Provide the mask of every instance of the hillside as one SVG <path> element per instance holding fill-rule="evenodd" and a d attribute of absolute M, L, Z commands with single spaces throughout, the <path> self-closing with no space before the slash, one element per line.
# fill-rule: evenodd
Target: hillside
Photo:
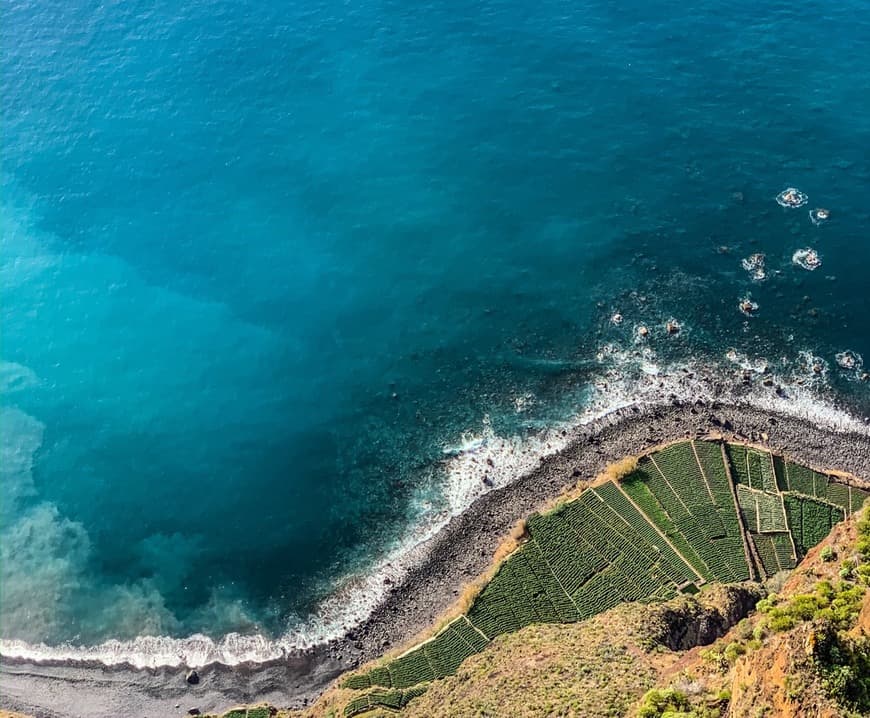
<path fill-rule="evenodd" d="M 678 442 L 663 446 L 590 483 L 574 497 L 561 500 L 554 508 L 531 516 L 520 529 L 508 553 L 454 612 L 426 640 L 345 677 L 301 716 L 414 715 L 625 715 L 647 689 L 660 686 L 648 695 L 645 717 L 688 706 L 699 696 L 703 707 L 688 715 L 723 715 L 727 704 L 739 713 L 741 701 L 755 702 L 744 688 L 733 691 L 727 684 L 734 660 L 748 651 L 739 640 L 699 657 L 693 647 L 710 643 L 743 618 L 767 589 L 805 559 L 836 525 L 860 510 L 869 494 L 853 478 L 815 470 L 758 447 L 710 439 Z M 767 651 L 776 656 L 784 642 L 804 640 L 779 632 L 766 643 L 758 635 L 746 660 L 763 661 Z M 796 592 L 800 576 L 814 575 L 812 555 L 785 587 Z M 831 535 L 841 552 L 851 533 Z M 775 594 L 759 604 L 764 610 L 777 610 Z M 819 601 L 842 600 L 838 587 Z M 703 691 L 690 673 L 708 676 Z M 788 631 L 804 630 L 789 624 Z"/>
<path fill-rule="evenodd" d="M 582 621 L 627 601 L 655 602 L 697 593 L 705 584 L 761 580 L 793 567 L 841 520 L 861 507 L 868 493 L 842 480 L 794 463 L 759 448 L 711 441 L 683 441 L 666 446 L 641 458 L 632 472 L 616 480 L 600 481 L 555 509 L 529 517 L 521 546 L 509 556 L 464 613 L 450 622 L 430 639 L 390 661 L 347 678 L 342 686 L 361 692 L 343 706 L 346 718 L 378 707 L 401 710 L 436 681 L 455 674 L 462 663 L 498 637 L 533 624 L 562 624 Z"/>

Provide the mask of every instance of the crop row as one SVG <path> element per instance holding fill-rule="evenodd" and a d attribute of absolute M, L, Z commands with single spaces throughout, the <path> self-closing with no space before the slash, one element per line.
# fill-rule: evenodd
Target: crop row
<path fill-rule="evenodd" d="M 774 575 L 781 570 L 777 557 L 776 547 L 772 536 L 767 534 L 754 534 L 751 537 L 762 565 L 761 567 L 767 577 Z"/>
<path fill-rule="evenodd" d="M 738 502 L 745 526 L 750 531 L 754 533 L 760 533 L 758 514 L 758 507 L 755 492 L 751 490 L 742 484 L 738 484 L 737 489 Z"/>
<path fill-rule="evenodd" d="M 679 502 L 692 516 L 697 522 L 708 539 L 713 539 L 724 536 L 727 532 L 724 523 L 718 513 L 707 485 L 695 463 L 695 472 L 691 473 L 678 469 L 674 465 L 663 462 L 664 466 L 659 463 L 660 459 L 656 455 L 653 462 L 665 480 L 672 493 L 678 498 Z M 675 475 L 677 471 L 681 471 L 680 476 Z"/>
<path fill-rule="evenodd" d="M 451 625 L 437 634 L 433 641 L 422 644 L 425 654 L 437 678 L 441 678 L 454 674 L 464 660 L 478 651 L 470 645 L 454 630 Z"/>
<path fill-rule="evenodd" d="M 755 533 L 779 532 L 788 531 L 789 527 L 779 495 L 763 492 L 753 491 L 739 484 L 737 488 L 739 506 L 748 530 Z"/>
<path fill-rule="evenodd" d="M 345 707 L 343 711 L 345 718 L 349 718 L 376 708 L 386 708 L 394 710 L 402 710 L 410 701 L 426 692 L 428 686 L 418 686 L 407 690 L 375 691 L 358 697 L 350 701 Z"/>
<path fill-rule="evenodd" d="M 771 456 L 768 452 L 764 452 L 754 449 L 747 449 L 747 455 L 749 470 L 753 488 L 757 488 L 767 492 L 778 493 L 778 488 Z"/>
<path fill-rule="evenodd" d="M 796 563 L 796 558 L 790 534 L 786 531 L 782 532 L 771 534 L 779 564 L 784 569 L 791 569 L 795 567 Z"/>
<path fill-rule="evenodd" d="M 635 502 L 645 515 L 668 539 L 695 570 L 706 580 L 714 580 L 712 573 L 683 535 L 678 529 L 658 500 L 648 487 L 648 477 L 642 468 L 621 479 L 621 486 L 628 496 Z"/>
<path fill-rule="evenodd" d="M 747 555 L 742 532 L 740 536 L 729 536 L 713 541 L 713 547 L 722 554 L 729 557 L 729 561 L 732 572 L 729 581 L 744 581 L 750 579 L 750 573 L 749 566 L 747 562 Z"/>
<path fill-rule="evenodd" d="M 825 504 L 811 500 L 803 499 L 801 506 L 801 533 L 805 552 L 812 548 L 828 535 L 831 528 L 829 507 Z"/>
<path fill-rule="evenodd" d="M 790 491 L 833 503 L 848 511 L 850 507 L 848 487 L 806 467 L 790 462 L 786 462 L 786 471 Z"/>
<path fill-rule="evenodd" d="M 396 688 L 406 688 L 453 674 L 462 662 L 469 656 L 482 650 L 488 642 L 471 624 L 465 616 L 461 616 L 443 629 L 432 639 L 392 661 L 386 666 L 376 668 L 365 675 L 373 686 L 377 685 Z M 349 678 L 344 687 L 355 688 L 363 687 L 361 681 L 353 682 Z"/>
<path fill-rule="evenodd" d="M 726 454 L 730 462 L 732 475 L 737 483 L 752 487 L 752 483 L 748 463 L 746 447 L 742 445 L 729 443 L 725 445 Z"/>
<path fill-rule="evenodd" d="M 828 502 L 838 506 L 848 513 L 850 509 L 850 493 L 849 486 L 843 484 L 835 481 L 830 481 L 827 486 L 826 491 L 826 498 Z"/>
<path fill-rule="evenodd" d="M 756 489 L 765 490 L 763 479 L 763 463 L 761 455 L 757 451 L 747 448 L 746 454 L 748 471 L 750 479 L 750 487 Z"/>
<path fill-rule="evenodd" d="M 658 559 L 658 555 L 654 548 L 645 543 L 630 527 L 617 516 L 592 492 L 586 492 L 578 501 L 572 502 L 569 522 L 573 530 L 582 530 L 577 527 L 583 526 L 592 531 L 597 538 L 595 544 L 599 551 L 605 551 L 612 556 L 610 560 L 610 571 L 620 571 L 620 567 L 630 566 L 628 571 L 621 571 L 629 577 L 621 584 L 613 583 L 625 593 L 625 600 L 632 600 L 638 596 L 638 582 L 630 580 L 632 572 L 643 572 L 646 578 L 650 577 L 653 565 Z M 662 580 L 669 580 L 663 574 L 660 580 L 656 582 L 652 590 L 658 587 Z M 577 604 L 577 592 L 571 595 Z M 598 543 L 606 542 L 606 547 Z"/>
<path fill-rule="evenodd" d="M 725 527 L 716 511 L 712 493 L 696 460 L 690 444 L 685 442 L 670 446 L 653 456 L 654 463 L 660 470 L 670 486 L 693 516 L 702 521 L 701 525 L 710 539 L 725 535 Z"/>
<path fill-rule="evenodd" d="M 870 494 L 870 492 L 850 486 L 850 513 L 854 513 L 861 509 Z"/>
<path fill-rule="evenodd" d="M 623 573 L 630 577 L 639 592 L 636 597 L 632 587 L 632 598 L 645 597 L 663 584 L 672 583 L 677 585 L 696 580 L 696 575 L 668 542 L 635 507 L 612 481 L 593 490 L 588 497 L 584 496 L 583 505 L 601 522 L 601 526 L 608 530 L 608 540 L 615 544 L 620 551 L 620 556 L 614 563 Z"/>
<path fill-rule="evenodd" d="M 735 444 L 726 444 L 725 449 L 735 481 L 755 489 L 776 493 L 780 488 L 775 465 L 776 459 L 768 452 Z"/>
<path fill-rule="evenodd" d="M 825 501 L 838 507 L 847 513 L 853 513 L 861 508 L 869 492 L 852 487 L 825 475 L 803 466 L 787 462 L 785 466 L 789 489 L 793 492 Z"/>
<path fill-rule="evenodd" d="M 760 532 L 780 532 L 788 530 L 787 523 L 782 504 L 778 493 L 774 494 L 763 492 L 759 493 L 757 492 L 755 497 L 758 509 L 759 525 Z"/>
<path fill-rule="evenodd" d="M 347 679 L 345 686 L 362 690 L 379 686 L 394 690 L 368 693 L 347 707 L 353 714 L 377 706 L 393 708 L 405 689 L 454 673 L 467 657 L 483 649 L 493 637 L 533 623 L 570 622 L 596 614 L 621 602 L 633 600 L 656 600 L 676 594 L 676 588 L 695 581 L 692 565 L 704 577 L 728 581 L 745 580 L 749 575 L 742 536 L 719 444 L 677 444 L 664 452 L 662 472 L 652 458 L 641 460 L 637 470 L 623 480 L 622 490 L 612 481 L 585 493 L 552 513 L 531 516 L 527 524 L 531 538 L 509 557 L 474 601 L 467 614 L 448 625 L 433 638 L 386 665 Z M 785 494 L 787 522 L 778 496 L 737 488 L 739 504 L 750 529 L 764 532 L 753 537 L 766 574 L 795 564 L 794 548 L 803 553 L 827 534 L 833 522 L 843 519 L 843 511 L 826 503 L 793 494 Z M 866 495 L 855 488 L 833 489 L 833 496 L 847 509 Z M 744 452 L 747 468 L 755 461 L 760 485 L 765 485 L 763 463 Z M 832 486 L 811 476 L 813 488 L 823 487 L 827 498 Z M 789 526 L 795 534 L 795 548 L 785 528 Z M 772 462 L 767 483 L 775 476 Z M 749 483 L 756 483 L 748 469 Z M 709 529 L 718 522 L 722 529 Z"/>
<path fill-rule="evenodd" d="M 816 496 L 815 489 L 815 472 L 809 468 L 795 464 L 787 461 L 785 465 L 788 489 L 793 492 L 812 497 Z"/>
<path fill-rule="evenodd" d="M 817 544 L 829 534 L 832 527 L 830 507 L 825 504 L 811 500 L 805 500 L 802 504 L 802 524 L 801 531 L 805 549 L 808 550 Z"/>
<path fill-rule="evenodd" d="M 629 557 L 623 557 L 605 570 L 592 577 L 573 597 L 583 618 L 599 613 L 625 601 L 634 601 L 648 599 L 663 589 L 673 591 L 673 583 L 668 581 L 664 583 L 653 575 L 654 567 L 649 563 L 635 560 Z"/>
<path fill-rule="evenodd" d="M 578 610 L 582 618 L 586 618 L 613 607 L 623 600 L 620 596 L 618 590 L 611 581 L 612 568 L 608 568 L 606 571 L 599 573 L 592 577 L 577 595 L 576 599 Z"/>
<path fill-rule="evenodd" d="M 528 570 L 529 575 L 533 575 L 551 603 L 555 612 L 559 617 L 559 622 L 572 622 L 578 619 L 577 609 L 569 595 L 559 583 L 549 566 L 540 547 L 535 540 L 526 543 L 521 551 L 517 552 L 511 559 L 523 562 Z M 596 571 L 607 565 L 602 561 L 596 564 Z M 522 562 L 517 568 L 522 568 Z M 589 554 L 594 556 L 594 551 Z"/>
<path fill-rule="evenodd" d="M 788 520 L 797 549 L 800 555 L 804 555 L 829 534 L 832 527 L 844 518 L 843 510 L 823 502 L 795 494 L 786 494 L 784 498 Z"/>
<path fill-rule="evenodd" d="M 788 490 L 788 482 L 785 461 L 780 455 L 772 455 L 772 459 L 774 467 L 776 482 L 779 492 Z"/>
<path fill-rule="evenodd" d="M 551 570 L 566 593 L 571 594 L 575 591 L 594 573 L 597 562 L 589 544 L 593 537 L 582 533 L 575 533 L 567 523 L 567 506 L 550 514 L 532 516 L 528 522 L 529 532 L 541 549 Z"/>
<path fill-rule="evenodd" d="M 609 482 L 595 489 L 598 495 L 650 545 L 654 547 L 661 555 L 663 565 L 669 576 L 675 583 L 679 584 L 685 581 L 694 581 L 696 577 L 695 573 L 691 568 L 674 550 L 665 538 L 653 527 L 648 518 L 643 515 L 619 489 L 614 482 Z"/>
<path fill-rule="evenodd" d="M 802 505 L 803 499 L 791 493 L 783 493 L 783 500 L 786 512 L 787 522 L 794 541 L 795 546 L 798 553 L 798 558 L 802 558 L 806 551 L 804 547 L 802 528 Z"/>
<path fill-rule="evenodd" d="M 724 555 L 714 547 L 710 540 L 710 531 L 705 531 L 694 516 L 687 511 L 685 507 L 667 483 L 653 471 L 647 471 L 649 489 L 650 488 L 676 526 L 707 566 L 715 579 L 727 582 L 739 580 L 741 575 L 748 574 L 744 553 Z M 740 536 L 739 527 L 732 527 L 731 534 Z"/>
<path fill-rule="evenodd" d="M 602 537 L 615 547 L 619 554 L 617 558 L 631 557 L 638 560 L 645 559 L 654 562 L 658 560 L 660 552 L 654 545 L 645 540 L 641 534 L 629 524 L 621 519 L 620 515 L 593 490 L 584 493 L 583 497 L 574 504 L 586 510 L 598 533 Z"/>
<path fill-rule="evenodd" d="M 476 598 L 468 613 L 468 619 L 490 639 L 498 635 L 516 630 L 524 625 L 514 611 L 514 604 L 522 604 L 518 593 L 517 586 L 508 563 L 506 562 Z"/>
<path fill-rule="evenodd" d="M 392 679 L 393 686 L 397 688 L 404 688 L 436 679 L 435 671 L 428 660 L 423 648 L 419 647 L 392 661 L 389 665 L 389 669 Z"/>
<path fill-rule="evenodd" d="M 716 504 L 721 512 L 734 514 L 735 510 L 732 490 L 723 455 L 721 444 L 707 441 L 693 441 L 693 446 L 702 470 L 713 493 Z"/>

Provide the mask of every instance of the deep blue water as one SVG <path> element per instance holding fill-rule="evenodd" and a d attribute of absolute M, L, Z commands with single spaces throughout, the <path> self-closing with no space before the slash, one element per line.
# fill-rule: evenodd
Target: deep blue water
<path fill-rule="evenodd" d="M 9 3 L 2 27 L 2 357 L 5 362 L 0 606 L 2 637 L 91 643 L 112 637 L 260 630 L 275 636 L 308 614 L 341 575 L 362 567 L 419 512 L 420 490 L 437 505 L 441 450 L 490 416 L 498 433 L 514 434 L 545 426 L 574 411 L 603 341 L 630 343 L 630 327 L 641 321 L 658 328 L 651 342 L 661 362 L 692 356 L 720 360 L 727 347 L 777 360 L 809 350 L 831 363 L 830 383 L 859 413 L 870 407 L 868 389 L 834 365 L 834 354 L 847 348 L 870 356 L 867 274 L 870 207 L 870 23 L 862 3 L 722 2 L 486 2 L 295 2 L 97 3 Z M 765 251 L 770 279 L 753 285 L 739 259 Z M 786 186 L 797 186 L 811 198 L 802 209 L 784 210 L 773 199 Z M 824 265 L 812 274 L 790 264 L 799 247 L 817 247 Z M 673 314 L 687 327 L 679 342 L 663 339 L 659 326 Z M 749 321 L 736 310 L 737 299 L 748 290 L 761 307 Z M 813 227 L 806 212 L 817 205 L 832 209 L 829 223 Z M 618 308 L 626 326 L 610 328 L 607 319 Z M 516 412 L 515 399 L 529 395 L 529 411 Z"/>

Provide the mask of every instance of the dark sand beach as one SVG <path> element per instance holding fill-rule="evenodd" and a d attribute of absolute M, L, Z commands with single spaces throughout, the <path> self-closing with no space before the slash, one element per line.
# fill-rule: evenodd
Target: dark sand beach
<path fill-rule="evenodd" d="M 669 440 L 712 433 L 761 444 L 815 468 L 852 473 L 866 484 L 870 477 L 870 435 L 852 431 L 839 431 L 803 418 L 762 410 L 741 402 L 739 397 L 728 402 L 687 402 L 675 400 L 659 405 L 638 405 L 619 409 L 579 428 L 567 448 L 507 487 L 490 492 L 449 523 L 427 546 L 427 558 L 398 585 L 363 624 L 339 640 L 265 664 L 231 666 L 213 665 L 198 669 L 199 684 L 187 685 L 184 669 L 136 670 L 125 666 L 71 665 L 41 665 L 4 658 L 0 672 L 0 706 L 42 717 L 106 718 L 118 715 L 152 717 L 183 715 L 192 707 L 204 712 L 224 709 L 241 702 L 266 701 L 279 706 L 301 707 L 313 701 L 342 672 L 406 642 L 436 620 L 455 600 L 464 586 L 487 568 L 495 549 L 515 522 L 580 480 L 592 478 L 612 462 Z"/>

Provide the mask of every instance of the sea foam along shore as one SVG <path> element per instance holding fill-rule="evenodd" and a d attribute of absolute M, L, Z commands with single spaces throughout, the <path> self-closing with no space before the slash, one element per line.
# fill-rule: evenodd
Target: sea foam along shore
<path fill-rule="evenodd" d="M 513 512 L 523 515 L 557 492 L 557 486 L 572 482 L 575 470 L 589 476 L 629 450 L 628 443 L 637 451 L 664 440 L 734 425 L 734 431 L 746 436 L 768 434 L 773 445 L 814 466 L 847 469 L 854 466 L 861 476 L 870 475 L 870 442 L 865 434 L 834 432 L 806 421 L 762 411 L 743 405 L 694 404 L 678 406 L 627 407 L 588 429 L 569 447 L 523 480 L 483 497 L 439 535 L 425 564 L 415 569 L 353 636 L 267 665 L 229 667 L 216 664 L 200 671 L 201 685 L 191 688 L 184 684 L 182 669 L 136 670 L 90 666 L 35 666 L 17 662 L 3 665 L 4 694 L 0 702 L 11 708 L 28 709 L 36 715 L 66 715 L 99 716 L 118 715 L 121 709 L 147 714 L 171 715 L 171 708 L 183 699 L 203 710 L 219 709 L 242 700 L 266 699 L 281 705 L 299 705 L 314 698 L 343 669 L 409 638 L 445 609 L 463 583 L 486 567 L 493 548 L 510 525 Z M 64 705 L 76 707 L 70 712 L 51 712 Z"/>
<path fill-rule="evenodd" d="M 766 376 L 766 385 L 736 385 L 724 381 L 721 369 L 693 363 L 659 367 L 650 354 L 634 362 L 610 345 L 601 350 L 610 360 L 610 367 L 594 384 L 582 411 L 564 423 L 524 436 L 497 436 L 485 416 L 479 431 L 467 433 L 456 447 L 447 447 L 441 487 L 445 500 L 435 513 L 419 510 L 418 519 L 367 573 L 346 577 L 320 606 L 315 615 L 276 640 L 259 635 L 230 634 L 217 641 L 201 634 L 182 638 L 143 636 L 130 641 L 111 640 L 95 646 L 33 644 L 16 640 L 0 640 L 0 657 L 54 663 L 84 662 L 145 668 L 170 667 L 200 667 L 215 663 L 230 665 L 276 661 L 295 651 L 303 650 L 341 638 L 366 620 L 394 586 L 400 585 L 408 572 L 426 561 L 432 539 L 454 518 L 459 516 L 484 494 L 508 486 L 542 466 L 548 458 L 566 449 L 582 431 L 620 419 L 621 410 L 701 400 L 709 403 L 727 397 L 769 411 L 823 425 L 834 431 L 870 435 L 868 424 L 820 399 L 814 388 L 791 377 L 773 377 L 765 363 L 730 353 L 728 358 L 745 375 Z"/>
<path fill-rule="evenodd" d="M 717 398 L 687 402 L 677 398 L 620 407 L 558 434 L 566 443 L 563 449 L 511 484 L 489 492 L 456 517 L 429 542 L 424 562 L 410 569 L 400 585 L 393 586 L 364 623 L 339 639 L 257 665 L 245 663 L 235 668 L 217 663 L 200 670 L 201 684 L 192 690 L 183 683 L 183 667 L 132 671 L 129 663 L 111 668 L 78 658 L 68 665 L 36 665 L 25 657 L 2 660 L 3 694 L 0 705 L 45 715 L 107 716 L 120 709 L 165 715 L 169 702 L 194 697 L 200 710 L 218 709 L 240 700 L 266 699 L 282 705 L 300 706 L 315 698 L 340 672 L 405 642 L 434 621 L 452 603 L 464 583 L 484 571 L 496 546 L 517 518 L 525 516 L 579 477 L 592 477 L 612 461 L 670 439 L 721 430 L 739 437 L 760 438 L 764 433 L 772 447 L 810 465 L 870 477 L 870 436 L 864 424 L 826 405 L 812 410 L 805 404 L 795 405 L 789 413 L 756 407 L 733 395 L 728 403 Z M 695 386 L 697 379 L 682 369 L 675 383 Z M 765 404 L 768 400 L 751 394 L 752 402 Z M 70 712 L 56 709 L 74 705 Z M 833 425 L 821 419 L 837 419 Z"/>
<path fill-rule="evenodd" d="M 484 571 L 496 546 L 513 523 L 582 477 L 592 477 L 611 462 L 665 440 L 714 430 L 759 440 L 766 435 L 771 447 L 817 468 L 837 469 L 870 478 L 870 432 L 865 422 L 802 393 L 723 383 L 698 367 L 683 366 L 668 372 L 648 371 L 646 381 L 626 380 L 640 401 L 609 404 L 606 410 L 592 408 L 583 418 L 537 437 L 539 452 L 525 451 L 519 443 L 505 449 L 495 437 L 471 443 L 476 460 L 466 451 L 451 458 L 451 469 L 475 475 L 475 465 L 489 465 L 481 450 L 491 445 L 520 466 L 537 457 L 531 468 L 515 481 L 481 489 L 477 501 L 466 492 L 462 496 L 473 504 L 455 515 L 432 537 L 415 548 L 419 562 L 406 564 L 403 581 L 389 585 L 380 574 L 377 606 L 361 624 L 327 642 L 302 651 L 281 647 L 279 642 L 263 642 L 268 648 L 252 660 L 238 660 L 242 653 L 232 653 L 238 669 L 210 660 L 202 660 L 202 688 L 196 689 L 204 709 L 219 708 L 235 701 L 268 697 L 279 704 L 300 705 L 317 696 L 339 672 L 403 643 L 433 622 L 455 599 L 464 584 Z M 123 704 L 153 711 L 155 701 L 162 703 L 179 688 L 183 654 L 175 653 L 176 661 L 158 670 L 134 671 L 132 661 L 117 660 L 112 671 L 92 655 L 60 653 L 54 656 L 22 652 L 22 656 L 5 655 L 2 670 L 6 692 L 0 704 L 33 710 L 31 701 L 44 694 L 44 681 L 64 683 L 63 699 L 79 701 L 79 715 L 95 715 L 92 698 L 105 705 L 122 696 Z M 123 677 L 123 696 L 104 681 L 106 675 Z M 602 393 L 613 397 L 621 379 L 611 374 Z M 154 639 L 171 643 L 158 646 L 165 656 L 180 647 L 171 639 Z M 212 646 L 205 646 L 201 660 L 214 655 Z M 126 645 L 116 658 L 130 656 Z M 167 688 L 155 698 L 155 685 Z M 35 665 L 46 660 L 63 665 Z"/>

